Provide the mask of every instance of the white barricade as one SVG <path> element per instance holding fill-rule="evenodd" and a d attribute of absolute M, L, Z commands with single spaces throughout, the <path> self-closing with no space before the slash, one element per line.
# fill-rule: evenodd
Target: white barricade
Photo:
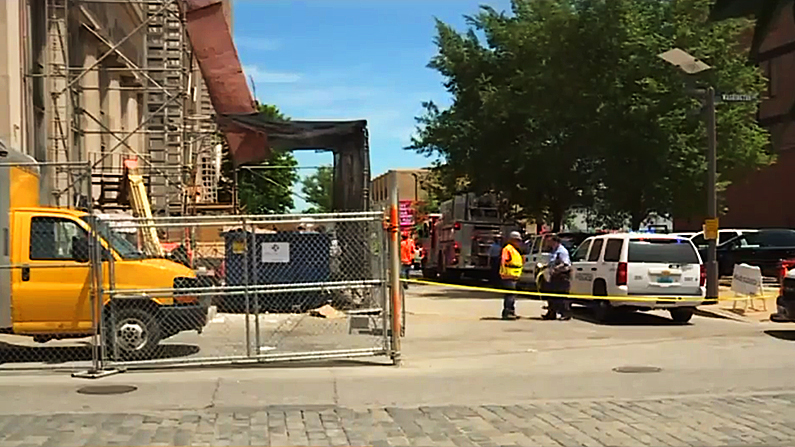
<path fill-rule="evenodd" d="M 744 309 L 748 307 L 749 301 L 753 310 L 753 298 L 762 296 L 763 294 L 763 279 L 761 269 L 757 266 L 753 266 L 746 264 L 735 264 L 731 284 L 731 289 L 735 294 L 735 296 L 742 295 L 748 297 L 744 302 Z M 767 310 L 765 298 L 762 297 L 763 310 Z M 732 308 L 736 308 L 737 300 L 735 300 Z"/>

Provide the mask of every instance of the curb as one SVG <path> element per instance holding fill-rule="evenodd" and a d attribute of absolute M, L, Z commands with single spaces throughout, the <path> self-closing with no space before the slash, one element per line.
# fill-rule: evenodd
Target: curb
<path fill-rule="evenodd" d="M 714 307 L 699 307 L 696 311 L 696 315 L 712 318 L 727 319 L 747 323 L 760 323 L 769 320 L 769 313 L 765 313 L 766 316 L 762 319 L 740 315 L 728 310 Z"/>

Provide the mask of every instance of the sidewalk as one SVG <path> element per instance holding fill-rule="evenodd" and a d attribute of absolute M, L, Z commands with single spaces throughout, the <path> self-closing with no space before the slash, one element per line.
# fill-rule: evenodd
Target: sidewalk
<path fill-rule="evenodd" d="M 703 313 L 710 314 L 715 317 L 719 318 L 723 318 L 746 322 L 765 322 L 770 321 L 770 315 L 776 312 L 776 300 L 778 293 L 778 287 L 764 287 L 764 298 L 751 298 L 745 299 L 741 296 L 736 295 L 729 287 L 721 286 L 719 293 L 720 298 L 726 301 L 721 301 L 717 304 L 708 306 L 701 306 L 697 309 Z"/>

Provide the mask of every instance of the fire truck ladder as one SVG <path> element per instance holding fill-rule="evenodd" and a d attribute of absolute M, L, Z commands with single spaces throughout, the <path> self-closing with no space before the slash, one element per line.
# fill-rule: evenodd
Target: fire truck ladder
<path fill-rule="evenodd" d="M 148 255 L 156 257 L 165 257 L 154 223 L 150 205 L 142 175 L 138 172 L 138 164 L 136 159 L 129 159 L 124 161 L 130 187 L 130 200 L 135 217 L 144 219 L 142 227 L 142 238 L 145 250 Z"/>

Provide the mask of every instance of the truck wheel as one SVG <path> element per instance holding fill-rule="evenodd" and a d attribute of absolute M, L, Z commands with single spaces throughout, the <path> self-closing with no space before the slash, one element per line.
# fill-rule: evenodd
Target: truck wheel
<path fill-rule="evenodd" d="M 686 323 L 690 321 L 694 313 L 694 308 L 673 308 L 669 311 L 673 321 L 679 323 Z"/>
<path fill-rule="evenodd" d="M 114 354 L 114 344 L 116 344 L 121 359 L 138 359 L 151 358 L 154 353 L 160 339 L 160 328 L 158 322 L 149 311 L 139 308 L 122 308 L 115 310 L 108 324 L 113 326 L 107 331 L 109 349 L 111 349 L 110 355 Z"/>

